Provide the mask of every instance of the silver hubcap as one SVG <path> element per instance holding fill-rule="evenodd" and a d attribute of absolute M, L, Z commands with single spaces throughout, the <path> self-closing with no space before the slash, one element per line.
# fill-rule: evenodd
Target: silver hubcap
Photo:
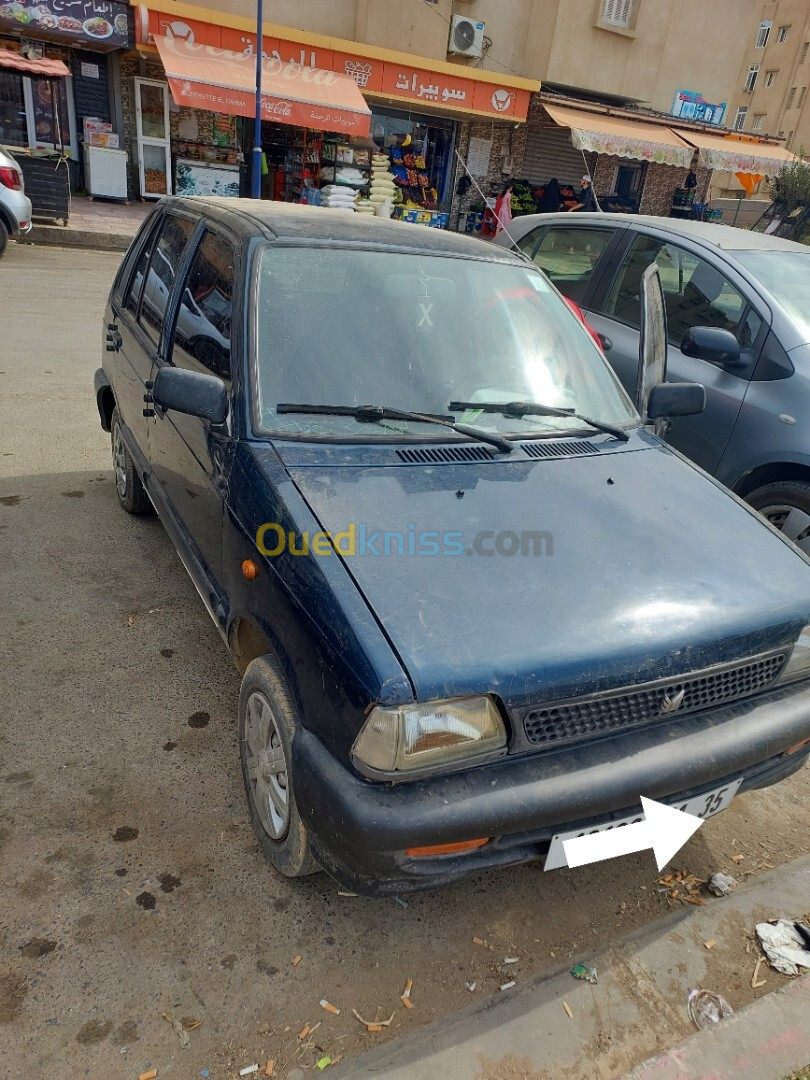
<path fill-rule="evenodd" d="M 773 505 L 764 507 L 759 511 L 773 526 L 781 531 L 801 549 L 810 555 L 810 514 L 794 506 L 786 505 Z"/>
<path fill-rule="evenodd" d="M 122 500 L 126 497 L 127 490 L 126 467 L 126 453 L 121 434 L 120 425 L 116 424 L 113 433 L 112 450 L 115 481 L 118 494 Z"/>
<path fill-rule="evenodd" d="M 286 834 L 289 822 L 289 803 L 287 766 L 277 723 L 267 698 L 257 690 L 248 698 L 245 731 L 246 766 L 251 795 L 259 818 L 265 830 L 272 839 L 279 840 Z"/>

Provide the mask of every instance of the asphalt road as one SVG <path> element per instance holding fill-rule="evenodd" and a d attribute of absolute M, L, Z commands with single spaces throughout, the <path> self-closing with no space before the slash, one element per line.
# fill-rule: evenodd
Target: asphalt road
<path fill-rule="evenodd" d="M 119 259 L 109 254 L 13 246 L 0 264 L 0 1058 L 4 1080 L 36 1076 L 133 1078 L 154 1067 L 161 1078 L 232 1078 L 245 1066 L 275 1058 L 277 1077 L 328 1054 L 344 1057 L 469 1004 L 472 996 L 499 992 L 503 957 L 520 958 L 506 969 L 518 982 L 579 952 L 604 946 L 679 904 L 658 888 L 651 854 L 630 857 L 573 872 L 522 866 L 398 903 L 344 897 L 325 874 L 295 884 L 279 877 L 262 861 L 247 818 L 239 772 L 234 720 L 239 680 L 223 646 L 157 519 L 130 519 L 117 506 L 111 477 L 109 439 L 99 428 L 91 381 L 100 358 L 103 301 Z M 722 867 L 740 875 L 808 852 L 807 807 L 810 773 L 806 770 L 780 787 L 744 796 L 696 834 L 678 860 L 700 878 Z M 738 944 L 711 950 L 711 988 L 750 1000 L 750 966 L 741 932 Z M 351 1013 L 368 1017 L 395 1018 L 381 1035 L 368 1035 Z M 200 1021 L 186 1050 L 165 1016 L 183 1022 Z M 398 1000 L 408 978 L 415 980 L 410 1012 Z M 334 1017 L 318 1007 L 324 997 L 342 1010 Z M 311 1036 L 299 1041 L 301 1029 L 321 1023 Z"/>

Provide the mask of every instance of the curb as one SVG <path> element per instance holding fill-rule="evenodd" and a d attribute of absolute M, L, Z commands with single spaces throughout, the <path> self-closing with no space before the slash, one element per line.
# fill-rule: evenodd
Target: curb
<path fill-rule="evenodd" d="M 20 242 L 27 245 L 55 246 L 80 249 L 116 252 L 125 252 L 129 247 L 134 236 L 80 230 L 54 225 L 39 225 L 35 223 L 34 228 Z"/>
<path fill-rule="evenodd" d="M 810 893 L 810 855 L 798 859 L 741 886 L 729 897 L 709 901 L 704 907 L 677 910 L 592 954 L 574 958 L 564 967 L 541 973 L 514 990 L 492 996 L 460 1012 L 412 1031 L 334 1069 L 335 1080 L 608 1080 L 629 1074 L 632 1080 L 777 1080 L 810 1062 L 810 1024 L 807 1024 L 810 976 L 780 987 L 739 1010 L 727 1022 L 704 1032 L 696 1032 L 685 1007 L 689 991 L 693 986 L 728 992 L 727 987 L 713 985 L 708 966 L 709 953 L 700 947 L 706 939 L 716 938 L 720 949 L 738 940 L 755 922 L 806 910 Z M 597 987 L 572 979 L 568 966 L 576 959 L 596 964 L 600 976 Z"/>

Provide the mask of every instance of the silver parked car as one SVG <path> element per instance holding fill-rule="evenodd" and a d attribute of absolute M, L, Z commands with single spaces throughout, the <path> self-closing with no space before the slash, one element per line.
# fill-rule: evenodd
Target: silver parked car
<path fill-rule="evenodd" d="M 32 225 L 32 207 L 29 198 L 25 195 L 22 171 L 13 157 L 0 147 L 0 258 L 5 253 L 9 236 L 16 239 L 30 232 Z"/>
<path fill-rule="evenodd" d="M 708 396 L 704 414 L 673 419 L 665 438 L 752 505 L 810 554 L 810 248 L 784 239 L 714 224 L 664 218 L 601 213 L 560 213 L 516 218 L 508 229 L 515 242 L 581 310 L 600 339 L 608 360 L 632 396 L 638 379 L 641 276 L 652 262 L 659 264 L 668 322 L 668 380 L 704 384 Z M 510 246 L 512 241 L 502 232 L 495 243 Z"/>

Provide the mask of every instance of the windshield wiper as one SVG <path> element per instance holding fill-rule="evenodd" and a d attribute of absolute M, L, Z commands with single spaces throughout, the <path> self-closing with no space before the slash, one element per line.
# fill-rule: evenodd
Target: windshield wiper
<path fill-rule="evenodd" d="M 529 402 L 511 402 L 507 403 L 487 402 L 467 402 L 451 401 L 448 408 L 453 411 L 477 410 L 487 413 L 495 413 L 520 419 L 527 415 L 548 416 L 567 418 L 578 420 L 600 431 L 611 435 L 623 441 L 629 441 L 629 434 L 620 428 L 578 413 L 572 409 L 555 407 Z"/>
<path fill-rule="evenodd" d="M 429 423 L 443 426 L 472 439 L 492 445 L 503 453 L 510 453 L 515 446 L 509 439 L 482 430 L 478 428 L 456 423 L 453 417 L 443 417 L 436 415 L 405 411 L 379 405 L 347 406 L 303 404 L 280 403 L 275 406 L 277 414 L 307 414 L 333 416 L 350 416 L 359 422 L 378 423 L 384 420 L 402 420 Z"/>

